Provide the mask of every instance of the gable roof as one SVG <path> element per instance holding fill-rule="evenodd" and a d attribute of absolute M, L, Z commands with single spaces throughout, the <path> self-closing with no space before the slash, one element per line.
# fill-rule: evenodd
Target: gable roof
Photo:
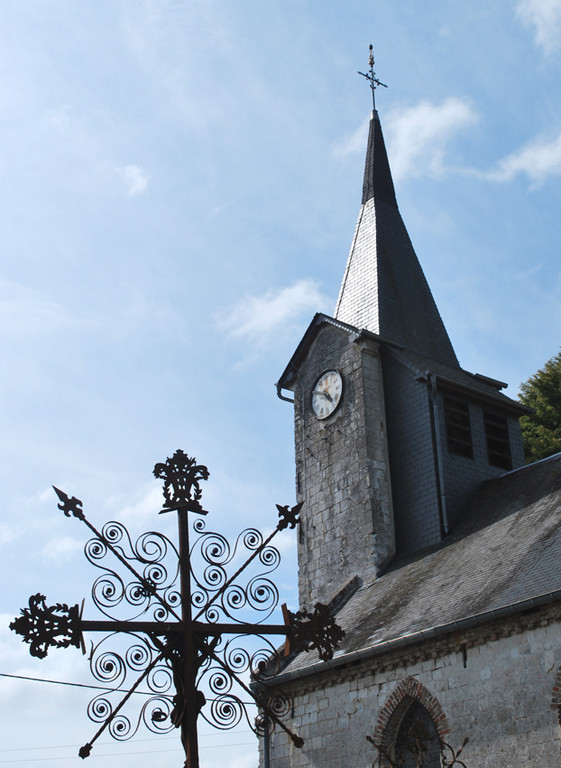
<path fill-rule="evenodd" d="M 485 400 L 514 413 L 519 416 L 525 414 L 533 413 L 532 409 L 502 393 L 500 390 L 506 387 L 505 383 L 490 378 L 477 373 L 472 373 L 458 366 L 452 366 L 440 361 L 436 361 L 414 351 L 393 346 L 387 346 L 388 352 L 394 357 L 400 360 L 420 377 L 435 376 L 440 389 L 455 390 L 480 400 Z"/>
<path fill-rule="evenodd" d="M 545 604 L 561 599 L 561 453 L 549 458 L 508 473 L 484 483 L 471 499 L 460 526 L 438 546 L 410 558 L 396 561 L 389 570 L 375 580 L 360 587 L 337 614 L 337 621 L 347 633 L 332 663 L 343 664 L 366 655 L 378 655 L 394 648 L 522 611 L 533 605 Z M 317 658 L 309 654 L 300 654 L 288 667 L 283 676 L 295 677 L 315 671 Z"/>

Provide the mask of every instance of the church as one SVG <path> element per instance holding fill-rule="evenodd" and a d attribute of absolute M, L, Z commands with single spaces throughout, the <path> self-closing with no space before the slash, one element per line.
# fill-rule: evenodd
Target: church
<path fill-rule="evenodd" d="M 379 116 L 374 107 L 370 123 L 360 210 L 333 317 L 316 314 L 276 385 L 278 396 L 293 403 L 297 500 L 303 503 L 298 539 L 300 609 L 312 610 L 317 602 L 327 604 L 346 635 L 330 662 L 306 653 L 290 655 L 274 682 L 293 702 L 287 725 L 305 741 L 298 748 L 282 730 L 276 730 L 261 742 L 261 764 L 266 768 L 368 768 L 375 766 L 410 768 L 464 765 L 468 768 L 552 767 L 561 765 L 561 454 L 525 466 L 519 420 L 529 410 L 503 393 L 506 383 L 461 368 L 399 211 Z"/>

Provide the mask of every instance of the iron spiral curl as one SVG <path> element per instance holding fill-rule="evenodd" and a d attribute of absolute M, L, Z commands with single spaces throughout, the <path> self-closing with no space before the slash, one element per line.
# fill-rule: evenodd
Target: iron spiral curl
<path fill-rule="evenodd" d="M 259 712 L 255 719 L 252 729 L 258 737 L 263 737 L 267 735 L 271 735 L 274 730 L 274 722 L 269 718 L 265 712 Z"/>
<path fill-rule="evenodd" d="M 210 690 L 214 695 L 219 697 L 224 695 L 230 693 L 234 682 L 232 676 L 224 670 L 219 668 L 213 668 L 209 670 L 208 679 L 208 683 Z"/>
<path fill-rule="evenodd" d="M 220 590 L 227 581 L 227 575 L 225 570 L 220 564 L 213 564 L 204 569 L 203 576 L 204 582 L 208 590 L 212 592 Z"/>
<path fill-rule="evenodd" d="M 90 669 L 94 678 L 106 686 L 114 688 L 122 687 L 129 672 L 143 671 L 153 660 L 158 653 L 146 636 L 131 633 L 127 636 L 133 640 L 133 644 L 121 652 L 110 646 L 113 642 L 118 643 L 120 638 L 117 633 L 111 633 L 100 640 L 92 649 L 90 655 Z M 159 693 L 159 689 L 151 688 L 154 693 Z M 158 669 L 158 665 L 153 669 Z"/>
<path fill-rule="evenodd" d="M 260 710 L 254 721 L 250 726 L 257 736 L 263 737 L 272 733 L 275 727 L 275 718 L 282 719 L 290 715 L 291 707 L 291 702 L 288 698 L 280 689 L 267 687 L 261 690 L 262 695 L 259 699 L 258 704 Z"/>
<path fill-rule="evenodd" d="M 247 649 L 240 647 L 229 647 L 231 643 L 228 643 L 224 652 L 224 659 L 227 665 L 234 675 L 238 675 L 243 673 L 250 669 L 251 665 L 251 654 Z M 236 638 L 238 641 L 240 638 Z"/>
<path fill-rule="evenodd" d="M 136 727 L 133 728 L 132 722 L 129 717 L 119 712 L 111 721 L 109 725 L 109 730 L 110 734 L 115 740 L 124 741 L 133 737 L 137 731 L 140 720 L 137 723 Z"/>
<path fill-rule="evenodd" d="M 162 696 L 156 696 L 149 699 L 143 706 L 140 714 L 140 718 L 146 727 L 153 733 L 160 734 L 169 732 L 175 727 L 171 721 L 171 715 L 173 708 L 173 704 L 170 698 Z"/>
<path fill-rule="evenodd" d="M 85 545 L 84 550 L 87 559 L 93 564 L 97 566 L 97 561 L 103 559 L 107 554 L 109 550 L 105 542 L 102 541 L 98 538 L 94 538 L 87 541 Z"/>
<path fill-rule="evenodd" d="M 228 541 L 223 535 L 215 532 L 208 532 L 195 543 L 200 545 L 200 552 L 204 560 L 208 563 L 219 567 L 227 564 L 231 559 L 236 549 L 232 550 Z"/>
<path fill-rule="evenodd" d="M 256 611 L 266 612 L 266 616 L 261 619 L 262 621 L 269 616 L 279 603 L 279 593 L 277 588 L 273 581 L 263 576 L 259 575 L 252 579 L 247 586 L 247 596 L 249 605 Z"/>
<path fill-rule="evenodd" d="M 107 569 L 103 574 L 96 579 L 92 587 L 92 596 L 94 603 L 99 610 L 109 618 L 113 618 L 110 610 L 115 608 L 122 602 L 126 595 L 126 585 L 120 576 L 115 572 Z"/>
<path fill-rule="evenodd" d="M 251 657 L 251 665 L 250 665 L 252 676 L 255 680 L 262 680 L 274 677 L 281 671 L 281 656 L 278 651 L 270 644 L 268 649 L 261 649 L 253 653 Z"/>
<path fill-rule="evenodd" d="M 249 672 L 254 680 L 258 680 L 276 675 L 280 669 L 280 656 L 274 644 L 267 638 L 261 635 L 255 636 L 263 645 L 256 650 L 249 651 L 244 645 L 247 641 L 246 635 L 237 635 L 226 641 L 222 641 L 215 650 L 222 660 L 232 677 Z"/>
<path fill-rule="evenodd" d="M 136 671 L 143 671 L 152 660 L 152 655 L 151 650 L 146 643 L 137 643 L 127 649 L 125 656 L 126 663 L 129 669 Z"/>
<path fill-rule="evenodd" d="M 276 569 L 280 565 L 281 559 L 280 553 L 275 547 L 271 546 L 267 546 L 260 552 L 259 557 L 260 561 L 267 568 L 269 572 Z"/>
<path fill-rule="evenodd" d="M 92 674 L 96 680 L 106 685 L 118 687 L 123 684 L 127 673 L 127 666 L 125 661 L 119 654 L 114 651 L 104 651 L 98 655 L 94 655 L 99 645 L 92 653 L 90 660 L 90 666 Z"/>
<path fill-rule="evenodd" d="M 173 672 L 170 666 L 163 662 L 155 666 L 150 672 L 147 678 L 147 685 L 149 690 L 159 695 L 172 690 L 173 686 Z"/>
<path fill-rule="evenodd" d="M 224 695 L 218 697 L 211 702 L 210 707 L 210 715 L 211 719 L 204 717 L 208 722 L 220 729 L 225 730 L 231 729 L 237 726 L 241 721 L 245 713 L 245 708 L 242 702 L 236 696 L 230 695 Z"/>
<path fill-rule="evenodd" d="M 124 542 L 129 552 L 132 550 L 132 543 L 128 532 L 124 525 L 116 521 L 110 521 L 104 525 L 101 532 L 103 537 L 114 547 Z M 118 549 L 122 549 L 121 545 Z M 127 556 L 124 550 L 123 553 Z"/>
<path fill-rule="evenodd" d="M 252 528 L 247 528 L 238 537 L 236 545 L 241 539 L 246 549 L 250 551 L 256 550 L 263 544 L 263 535 L 259 530 Z"/>
<path fill-rule="evenodd" d="M 104 525 L 100 536 L 89 540 L 85 547 L 86 558 L 95 566 L 103 571 L 92 587 L 92 596 L 95 606 L 109 619 L 134 620 L 151 612 L 155 621 L 167 621 L 181 601 L 177 586 L 179 579 L 179 556 L 177 548 L 165 535 L 152 531 L 144 533 L 133 543 L 125 526 L 118 522 L 113 521 Z M 118 557 L 123 565 L 128 562 L 138 576 L 128 573 L 126 578 L 120 575 Z M 110 566 L 103 562 L 106 557 L 110 562 Z M 114 612 L 118 608 L 120 613 L 117 617 Z"/>
<path fill-rule="evenodd" d="M 105 721 L 113 713 L 113 708 L 106 694 L 99 694 L 90 701 L 87 708 L 87 713 L 90 720 L 95 723 L 100 723 Z"/>
<path fill-rule="evenodd" d="M 162 563 L 171 551 L 178 559 L 179 554 L 174 544 L 165 536 L 159 532 L 151 531 L 145 533 L 140 536 L 135 543 L 134 548 L 135 557 L 140 561 L 146 563 Z"/>
<path fill-rule="evenodd" d="M 230 616 L 232 611 L 243 609 L 242 608 L 246 605 L 248 600 L 246 590 L 240 586 L 233 583 L 225 592 L 222 597 L 221 603 L 224 610 Z"/>
<path fill-rule="evenodd" d="M 267 698 L 267 707 L 268 711 L 274 714 L 277 718 L 282 719 L 287 717 L 290 713 L 292 705 L 291 700 L 279 689 L 275 689 L 274 693 Z"/>

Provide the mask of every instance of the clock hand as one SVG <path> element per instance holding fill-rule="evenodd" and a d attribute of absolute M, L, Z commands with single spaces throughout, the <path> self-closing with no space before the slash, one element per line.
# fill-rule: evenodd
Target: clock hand
<path fill-rule="evenodd" d="M 323 396 L 328 400 L 331 402 L 333 402 L 333 398 L 326 392 L 322 390 L 314 390 L 313 394 L 318 394 Z"/>

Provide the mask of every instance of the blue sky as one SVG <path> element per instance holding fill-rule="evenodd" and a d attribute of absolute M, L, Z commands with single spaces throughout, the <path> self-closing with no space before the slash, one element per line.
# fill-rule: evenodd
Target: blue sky
<path fill-rule="evenodd" d="M 77 651 L 54 651 L 45 662 L 35 662 L 6 626 L 33 593 L 43 591 L 49 600 L 75 603 L 88 596 L 94 575 L 82 552 L 87 532 L 57 510 L 51 483 L 82 499 L 93 523 L 119 518 L 136 533 L 159 526 L 173 535 L 172 520 L 157 517 L 160 486 L 150 478 L 153 465 L 181 447 L 211 468 L 204 495 L 210 526 L 233 535 L 247 525 L 274 526 L 277 504 L 294 502 L 291 406 L 278 400 L 273 387 L 315 311 L 332 313 L 359 209 L 370 95 L 367 85 L 356 73 L 367 68 L 369 42 L 374 43 L 378 78 L 390 86 L 376 94 L 401 211 L 463 368 L 509 382 L 508 395 L 559 350 L 561 321 L 560 210 L 561 194 L 561 0 L 462 2 L 269 0 L 94 0 L 2 0 L 0 12 L 0 321 L 2 328 L 0 565 L 2 578 L 0 672 L 89 683 L 87 663 Z M 75 750 L 95 732 L 85 713 L 89 692 L 0 678 L 0 713 L 5 735 L 0 760 L 7 765 L 73 765 Z M 140 749 L 155 751 L 144 763 L 159 768 L 182 764 L 176 738 L 101 744 L 89 759 L 90 766 L 136 766 Z M 255 738 L 243 732 L 202 738 L 203 766 L 255 767 Z M 285 601 L 295 606 L 295 545 L 289 535 L 283 542 L 284 566 L 277 579 Z"/>

